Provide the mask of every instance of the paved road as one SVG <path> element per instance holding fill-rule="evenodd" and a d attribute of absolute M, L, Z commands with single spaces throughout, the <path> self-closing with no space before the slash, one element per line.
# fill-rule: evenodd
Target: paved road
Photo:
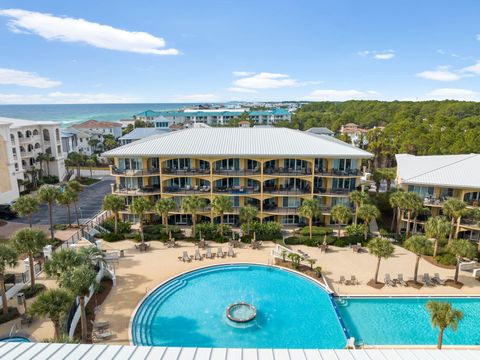
<path fill-rule="evenodd" d="M 101 210 L 102 201 L 105 195 L 111 192 L 111 184 L 114 182 L 113 177 L 107 176 L 103 176 L 101 181 L 93 185 L 85 187 L 79 198 L 78 206 L 79 212 L 79 217 L 86 220 L 91 218 Z M 54 224 L 66 224 L 68 221 L 66 207 L 55 204 L 52 211 L 53 217 Z M 46 204 L 42 204 L 39 211 L 33 215 L 33 224 L 40 225 L 49 225 L 48 212 L 48 208 Z M 18 218 L 13 222 L 28 223 L 28 218 Z M 71 210 L 72 220 L 73 224 L 75 221 L 75 214 L 73 205 Z"/>

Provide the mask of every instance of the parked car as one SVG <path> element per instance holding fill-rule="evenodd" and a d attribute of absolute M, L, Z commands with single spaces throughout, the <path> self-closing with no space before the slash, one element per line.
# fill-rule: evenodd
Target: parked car
<path fill-rule="evenodd" d="M 10 220 L 16 218 L 17 216 L 17 214 L 12 210 L 10 205 L 6 204 L 0 204 L 0 219 Z"/>

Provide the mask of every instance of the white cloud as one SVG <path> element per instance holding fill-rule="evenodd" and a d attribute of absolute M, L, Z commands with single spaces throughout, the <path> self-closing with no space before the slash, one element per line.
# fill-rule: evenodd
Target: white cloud
<path fill-rule="evenodd" d="M 357 99 L 372 99 L 377 97 L 378 93 L 375 91 L 370 90 L 368 91 L 361 91 L 352 89 L 346 90 L 322 89 L 318 89 L 310 93 L 304 100 L 317 101 L 343 101 Z"/>
<path fill-rule="evenodd" d="M 432 91 L 427 94 L 428 97 L 438 100 L 450 99 L 451 100 L 474 100 L 478 97 L 478 93 L 467 89 L 455 88 L 442 88 L 440 89 L 436 89 Z"/>
<path fill-rule="evenodd" d="M 238 79 L 233 82 L 234 88 L 238 88 L 254 90 L 267 89 L 274 89 L 299 86 L 301 85 L 297 80 L 292 78 L 286 74 L 263 72 L 261 72 Z"/>
<path fill-rule="evenodd" d="M 389 60 L 395 57 L 395 51 L 391 49 L 382 51 L 372 50 L 366 50 L 360 51 L 357 53 L 359 56 L 366 57 L 371 57 L 372 59 L 381 60 Z"/>
<path fill-rule="evenodd" d="M 258 91 L 251 89 L 244 88 L 238 87 L 231 87 L 227 90 L 234 92 L 251 93 L 257 93 Z"/>
<path fill-rule="evenodd" d="M 234 77 L 243 77 L 250 76 L 256 73 L 252 72 L 242 71 L 233 71 L 233 73 L 232 73 Z"/>
<path fill-rule="evenodd" d="M 0 104 L 80 104 L 103 103 L 123 103 L 134 102 L 136 99 L 132 97 L 114 94 L 102 93 L 75 93 L 53 92 L 48 94 L 30 94 L 26 95 L 22 94 L 0 94 Z"/>
<path fill-rule="evenodd" d="M 463 72 L 471 73 L 476 75 L 480 75 L 480 62 L 477 62 L 476 64 L 466 67 L 460 70 Z"/>
<path fill-rule="evenodd" d="M 192 102 L 192 103 L 199 102 L 214 102 L 219 100 L 218 96 L 214 94 L 191 94 L 187 95 L 181 95 L 177 97 L 174 101 L 179 102 L 187 102 L 185 103 Z"/>
<path fill-rule="evenodd" d="M 39 88 L 48 88 L 55 87 L 61 85 L 61 82 L 42 77 L 30 72 L 4 68 L 0 68 L 0 85 L 16 85 L 28 87 Z"/>
<path fill-rule="evenodd" d="M 97 23 L 86 21 L 88 20 L 54 16 L 51 14 L 28 11 L 17 9 L 7 9 L 5 10 L 0 10 L 0 16 L 5 16 L 11 19 L 8 22 L 9 29 L 13 32 L 19 33 L 36 34 L 48 40 L 55 40 L 65 42 L 78 42 L 85 43 L 100 48 L 114 50 L 147 54 L 164 55 L 175 55 L 180 54 L 178 50 L 173 48 L 165 49 L 166 43 L 164 39 L 145 32 L 128 31 Z"/>
<path fill-rule="evenodd" d="M 455 81 L 460 79 L 461 77 L 460 75 L 449 70 L 445 67 L 440 67 L 435 70 L 429 70 L 421 72 L 416 74 L 417 76 L 427 80 L 444 81 Z"/>

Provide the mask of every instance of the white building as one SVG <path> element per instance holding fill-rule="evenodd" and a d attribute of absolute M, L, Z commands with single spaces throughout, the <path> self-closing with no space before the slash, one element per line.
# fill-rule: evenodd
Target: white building
<path fill-rule="evenodd" d="M 40 170 L 40 164 L 37 160 L 38 154 L 50 154 L 53 160 L 43 162 L 43 169 L 44 174 L 56 176 L 61 180 L 65 177 L 66 173 L 64 162 L 64 153 L 62 146 L 59 124 L 55 122 L 45 121 L 33 121 L 0 117 L 0 171 L 2 175 L 0 178 L 0 203 L 10 203 L 19 196 L 19 192 L 23 190 L 22 186 L 18 185 L 19 181 L 31 181 L 35 171 Z"/>
<path fill-rule="evenodd" d="M 89 120 L 84 122 L 72 125 L 71 127 L 78 130 L 88 133 L 98 135 L 96 136 L 102 137 L 106 135 L 113 135 L 115 139 L 117 139 L 122 136 L 122 126 L 120 123 L 105 121 Z"/>

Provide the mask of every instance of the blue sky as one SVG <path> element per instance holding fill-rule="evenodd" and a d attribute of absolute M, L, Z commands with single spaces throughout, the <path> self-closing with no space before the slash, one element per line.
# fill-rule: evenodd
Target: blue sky
<path fill-rule="evenodd" d="M 1 0 L 0 7 L 0 103 L 179 102 L 207 102 L 237 100 L 334 100 L 361 99 L 402 100 L 445 99 L 480 100 L 480 2 L 473 0 L 453 1 L 441 0 L 403 1 L 313 0 L 215 0 L 135 1 L 115 0 L 89 1 L 34 0 L 18 1 Z"/>

